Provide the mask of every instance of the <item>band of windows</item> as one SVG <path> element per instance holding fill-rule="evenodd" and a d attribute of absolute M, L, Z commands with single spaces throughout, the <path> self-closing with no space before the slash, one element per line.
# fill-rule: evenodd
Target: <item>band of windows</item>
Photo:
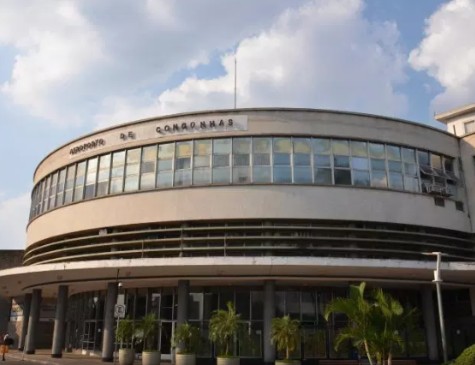
<path fill-rule="evenodd" d="M 458 199 L 458 181 L 454 171 L 454 158 L 412 148 L 374 142 L 341 139 L 289 137 L 236 137 L 182 141 L 152 145 L 114 152 L 90 158 L 70 165 L 52 173 L 39 182 L 32 191 L 31 219 L 51 209 L 77 201 L 126 192 L 188 186 L 239 184 L 294 184 L 339 185 L 382 188 L 429 193 L 436 191 Z"/>

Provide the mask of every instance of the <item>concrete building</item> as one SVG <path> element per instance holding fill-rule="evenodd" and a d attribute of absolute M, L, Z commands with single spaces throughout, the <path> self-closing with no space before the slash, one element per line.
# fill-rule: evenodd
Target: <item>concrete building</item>
<path fill-rule="evenodd" d="M 114 304 L 125 303 L 129 317 L 137 320 L 152 311 L 162 319 L 158 341 L 164 358 L 172 357 L 171 338 L 176 325 L 188 321 L 200 327 L 205 339 L 211 312 L 231 300 L 241 314 L 251 340 L 238 338 L 235 349 L 244 362 L 273 362 L 276 353 L 269 340 L 271 318 L 288 313 L 302 321 L 302 342 L 295 355 L 303 360 L 349 358 L 350 344 L 336 352 L 332 341 L 345 320 L 337 315 L 327 322 L 322 318 L 324 307 L 333 297 L 345 295 L 349 285 L 364 280 L 372 287 L 383 287 L 407 306 L 418 306 L 422 313 L 418 327 L 404 335 L 410 345 L 397 356 L 428 361 L 441 357 L 433 279 L 435 259 L 423 253 L 438 251 L 443 253 L 442 278 L 449 351 L 453 356 L 475 340 L 475 251 L 474 238 L 475 180 L 474 161 L 475 149 L 474 105 L 437 116 L 448 125 L 449 133 L 428 126 L 380 116 L 346 112 L 303 109 L 239 109 L 189 113 L 132 122 L 86 135 L 56 149 L 43 159 L 36 169 L 23 266 L 0 271 L 0 295 L 13 299 L 10 329 L 17 333 L 20 348 L 31 354 L 40 346 L 51 346 L 55 358 L 66 349 L 94 353 L 111 362 L 114 345 Z M 205 341 L 200 356 L 203 362 L 214 359 L 214 347 Z"/>

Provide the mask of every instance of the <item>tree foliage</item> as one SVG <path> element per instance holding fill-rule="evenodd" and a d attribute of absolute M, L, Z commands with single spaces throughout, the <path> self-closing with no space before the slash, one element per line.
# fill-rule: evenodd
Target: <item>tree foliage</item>
<path fill-rule="evenodd" d="M 380 289 L 375 290 L 369 300 L 365 296 L 366 283 L 362 282 L 359 286 L 350 286 L 349 298 L 336 298 L 327 305 L 324 316 L 328 320 L 331 313 L 343 313 L 348 319 L 348 326 L 342 329 L 338 334 L 335 343 L 337 349 L 344 341 L 351 340 L 354 346 L 367 355 L 369 363 L 373 365 L 373 359 L 379 365 L 391 365 L 393 355 L 398 348 L 402 348 L 403 344 L 402 332 L 414 324 L 415 309 L 405 310 L 397 300 Z"/>
<path fill-rule="evenodd" d="M 209 336 L 210 340 L 217 344 L 222 353 L 219 355 L 230 356 L 230 352 L 234 338 L 238 331 L 240 326 L 239 322 L 240 318 L 240 314 L 237 314 L 232 302 L 227 302 L 227 310 L 220 309 L 214 311 L 209 323 Z"/>
<path fill-rule="evenodd" d="M 126 344 L 125 345 L 127 348 L 127 344 L 131 349 L 133 346 L 133 344 L 135 336 L 135 326 L 134 321 L 128 318 L 126 318 L 119 321 L 118 326 L 116 330 L 116 338 L 121 344 L 122 345 Z"/>
<path fill-rule="evenodd" d="M 183 347 L 179 351 L 179 353 L 184 354 L 188 354 L 195 353 L 199 349 L 200 341 L 200 333 L 199 328 L 193 326 L 188 323 L 184 323 L 179 325 L 175 330 L 173 342 L 175 346 L 179 346 Z"/>
<path fill-rule="evenodd" d="M 457 357 L 453 363 L 453 365 L 471 365 L 475 364 L 475 344 L 469 347 L 468 347 Z"/>
<path fill-rule="evenodd" d="M 277 349 L 280 351 L 285 351 L 286 356 L 285 359 L 288 360 L 290 359 L 290 353 L 294 351 L 298 345 L 299 333 L 300 321 L 293 319 L 291 319 L 289 315 L 285 315 L 285 316 L 272 319 L 271 338 L 271 342 L 276 345 Z"/>
<path fill-rule="evenodd" d="M 159 324 L 157 316 L 153 313 L 149 313 L 139 322 L 137 330 L 137 336 L 143 341 L 144 345 L 144 351 L 152 351 L 156 349 L 157 341 L 158 328 Z"/>

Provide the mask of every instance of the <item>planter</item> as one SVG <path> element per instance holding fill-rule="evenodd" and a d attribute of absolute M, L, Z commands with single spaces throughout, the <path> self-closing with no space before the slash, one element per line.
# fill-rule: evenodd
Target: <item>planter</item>
<path fill-rule="evenodd" d="M 177 353 L 175 356 L 175 365 L 195 365 L 196 363 L 196 355 L 194 354 L 181 354 Z"/>
<path fill-rule="evenodd" d="M 122 365 L 133 365 L 135 358 L 135 350 L 133 349 L 119 349 L 119 364 Z"/>
<path fill-rule="evenodd" d="M 145 365 L 160 365 L 161 353 L 158 351 L 143 351 L 142 354 L 142 364 Z"/>
<path fill-rule="evenodd" d="M 275 361 L 275 365 L 299 365 L 301 364 L 300 360 L 294 360 L 290 359 L 292 360 L 277 360 Z"/>
<path fill-rule="evenodd" d="M 240 358 L 238 357 L 219 357 L 218 355 L 217 360 L 217 365 L 240 365 Z"/>

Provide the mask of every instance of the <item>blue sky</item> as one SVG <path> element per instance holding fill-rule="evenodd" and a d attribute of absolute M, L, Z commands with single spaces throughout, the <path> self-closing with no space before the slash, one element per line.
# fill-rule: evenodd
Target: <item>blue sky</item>
<path fill-rule="evenodd" d="M 33 172 L 37 164 L 47 153 L 71 139 L 94 130 L 129 120 L 192 110 L 232 107 L 233 71 L 234 55 L 238 57 L 238 107 L 278 106 L 340 109 L 386 115 L 407 119 L 441 128 L 432 114 L 475 101 L 475 21 L 475 0 L 226 0 L 145 0 L 59 1 L 0 0 L 0 121 L 2 125 L 0 197 L 0 248 L 22 248 Z"/>

